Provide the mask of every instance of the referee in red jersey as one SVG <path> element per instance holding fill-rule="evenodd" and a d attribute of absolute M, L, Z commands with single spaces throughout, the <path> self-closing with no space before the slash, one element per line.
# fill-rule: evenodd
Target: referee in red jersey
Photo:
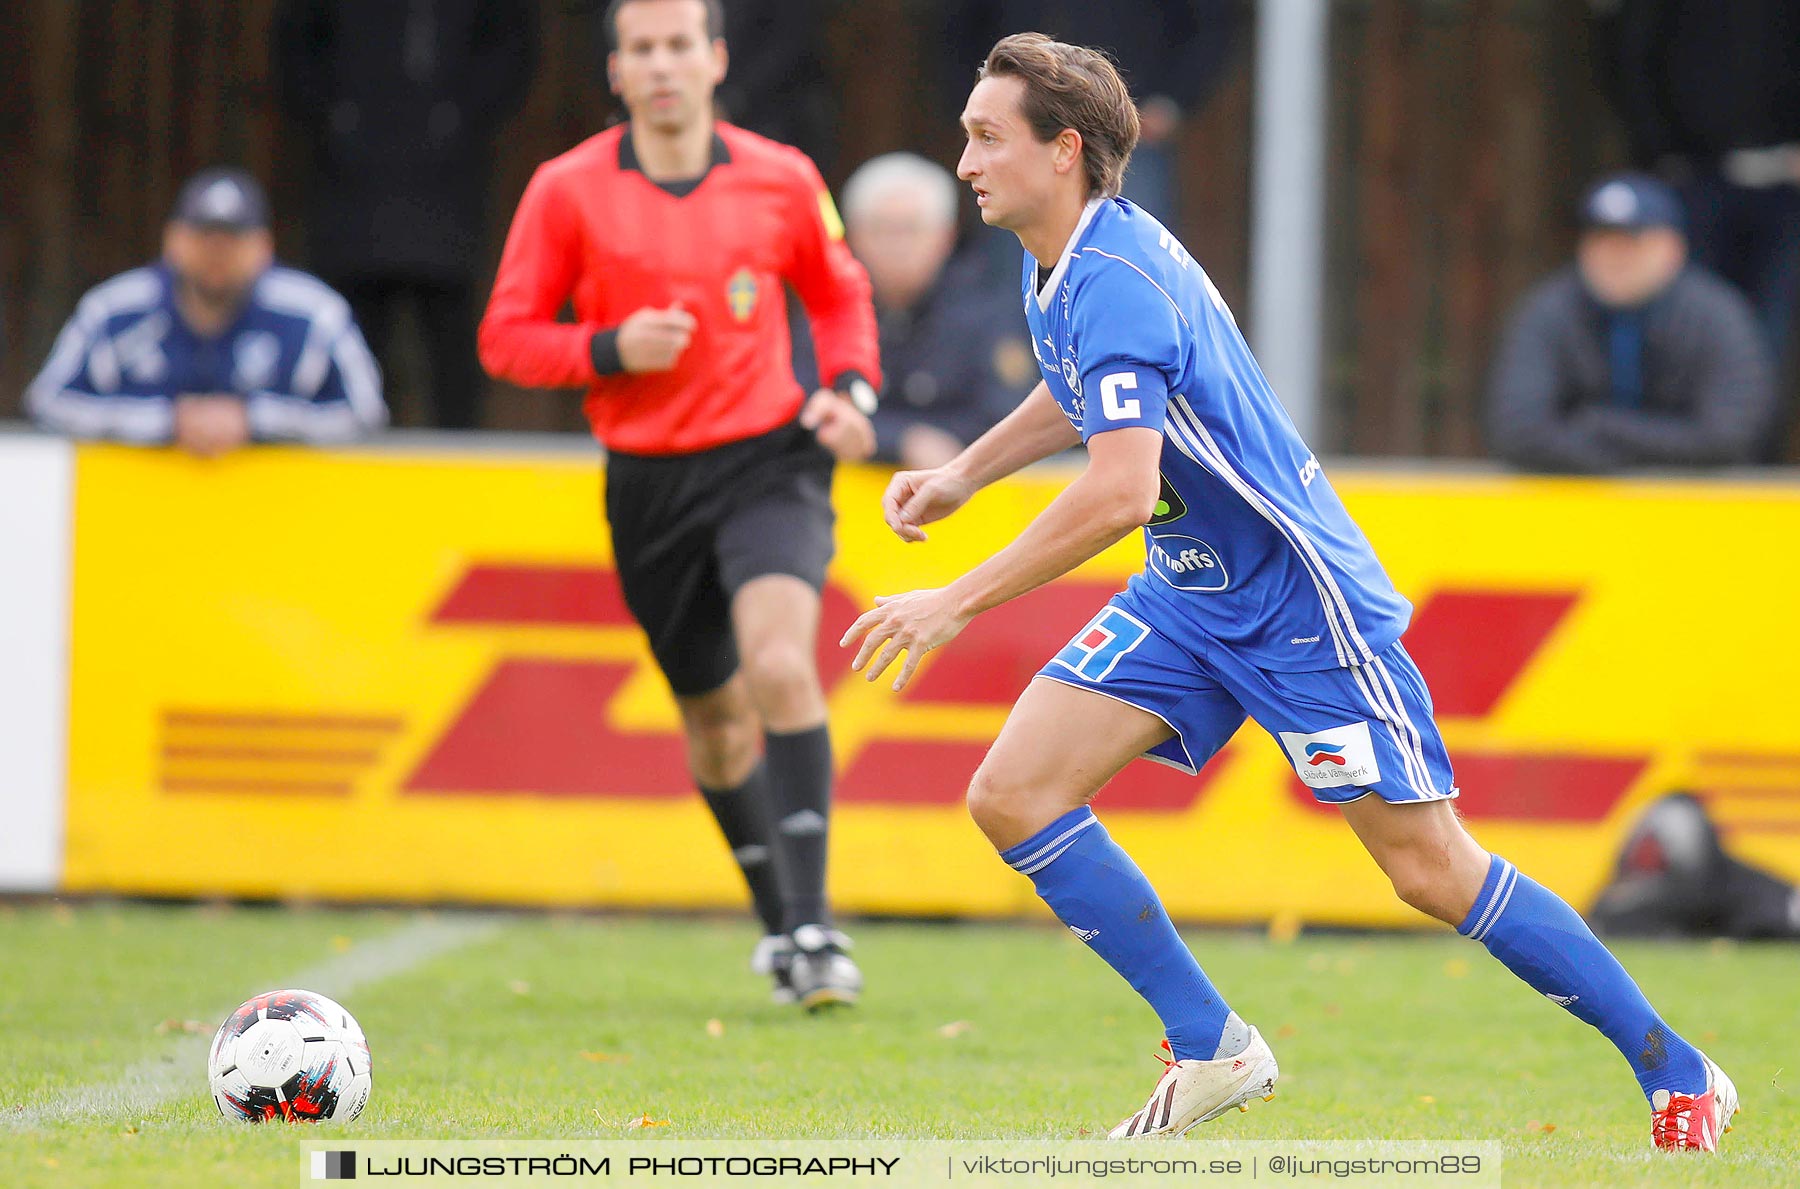
<path fill-rule="evenodd" d="M 714 119 L 713 94 L 728 66 L 719 0 L 613 0 L 606 13 L 609 81 L 631 118 L 538 167 L 520 200 L 479 335 L 480 358 L 491 375 L 527 386 L 586 386 L 585 412 L 608 453 L 604 497 L 622 589 L 679 704 L 692 773 L 742 870 L 766 933 L 752 959 L 753 969 L 774 975 L 776 999 L 814 1007 L 857 1000 L 862 978 L 830 920 L 824 889 L 832 761 L 824 697 L 814 657 L 823 581 L 834 547 L 830 485 L 835 461 L 867 458 L 876 444 L 869 417 L 880 375 L 868 278 L 846 248 L 836 210 L 815 165 L 802 153 Z M 820 367 L 832 386 L 806 397 L 792 373 L 783 281 L 797 290 L 811 321 Z M 557 320 L 572 302 L 575 322 Z"/>

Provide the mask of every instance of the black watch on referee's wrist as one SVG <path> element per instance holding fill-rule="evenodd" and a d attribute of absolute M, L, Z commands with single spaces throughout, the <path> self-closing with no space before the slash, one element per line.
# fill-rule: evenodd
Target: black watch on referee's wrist
<path fill-rule="evenodd" d="M 875 389 L 859 371 L 849 370 L 839 375 L 832 385 L 834 391 L 848 400 L 856 410 L 866 417 L 872 417 L 879 406 Z"/>

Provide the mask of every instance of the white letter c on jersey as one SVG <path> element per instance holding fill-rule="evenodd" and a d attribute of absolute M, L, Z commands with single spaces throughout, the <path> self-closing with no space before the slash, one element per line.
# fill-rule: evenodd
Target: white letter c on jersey
<path fill-rule="evenodd" d="M 1139 380 L 1134 373 L 1128 371 L 1109 374 L 1101 380 L 1101 389 L 1103 412 L 1110 421 L 1134 418 L 1141 416 L 1141 401 L 1136 398 L 1121 399 L 1118 394 L 1120 389 L 1137 389 Z"/>

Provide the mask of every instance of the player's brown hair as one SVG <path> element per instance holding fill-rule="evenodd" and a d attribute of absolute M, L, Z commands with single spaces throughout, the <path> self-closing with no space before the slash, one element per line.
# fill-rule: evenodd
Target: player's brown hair
<path fill-rule="evenodd" d="M 1120 192 L 1128 161 L 1140 135 L 1138 111 L 1114 63 L 1101 51 L 1058 41 L 1036 32 L 1009 35 L 995 44 L 979 71 L 979 77 L 1012 77 L 1020 79 L 1026 89 L 1021 109 L 1038 142 L 1047 144 L 1065 129 L 1073 129 L 1082 137 L 1083 161 L 1091 192 L 1111 198 Z"/>
<path fill-rule="evenodd" d="M 604 28 L 608 49 L 617 51 L 619 40 L 617 18 L 619 11 L 628 4 L 644 0 L 611 0 L 604 13 Z M 722 0 L 701 0 L 706 10 L 706 21 L 709 40 L 718 40 L 724 36 L 724 10 Z"/>

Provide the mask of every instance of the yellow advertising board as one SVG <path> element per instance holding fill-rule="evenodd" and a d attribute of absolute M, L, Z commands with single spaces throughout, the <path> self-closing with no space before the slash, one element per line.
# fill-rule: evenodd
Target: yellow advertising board
<path fill-rule="evenodd" d="M 740 881 L 685 773 L 673 705 L 619 596 L 601 516 L 599 469 L 583 457 L 263 450 L 208 464 L 165 452 L 93 446 L 77 457 L 66 888 L 140 893 L 683 907 L 741 904 Z M 1735 853 L 1800 879 L 1799 635 L 1794 632 L 1800 488 L 1367 473 L 1333 478 L 1417 612 L 1406 644 L 1429 678 L 1476 835 L 1581 905 L 1597 892 L 1634 813 L 1657 794 L 1684 788 L 1706 799 Z M 1132 539 L 1062 580 L 980 618 L 900 695 L 848 673 L 836 636 L 875 595 L 948 581 L 1008 539 L 1066 482 L 1066 472 L 1031 473 L 987 491 L 921 546 L 898 543 L 879 522 L 880 471 L 848 469 L 837 480 L 840 552 L 826 596 L 823 656 L 839 770 L 832 844 L 833 894 L 844 911 L 987 915 L 1040 912 L 1029 883 L 1000 864 L 960 807 L 965 782 L 1029 677 L 1143 561 Z M 1275 744 L 1250 724 L 1196 777 L 1136 762 L 1096 802 L 1182 920 L 1247 921 L 1285 914 L 1323 923 L 1414 923 L 1333 810 L 1316 805 Z"/>

